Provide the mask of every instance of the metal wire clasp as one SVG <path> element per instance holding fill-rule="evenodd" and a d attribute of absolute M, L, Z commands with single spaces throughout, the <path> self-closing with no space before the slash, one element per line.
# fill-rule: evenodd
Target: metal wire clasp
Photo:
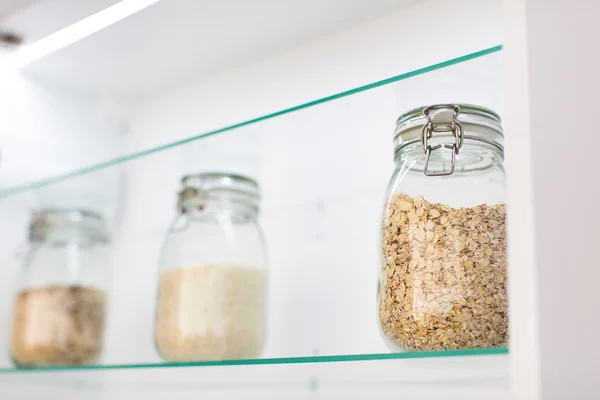
<path fill-rule="evenodd" d="M 421 139 L 421 144 L 425 152 L 426 156 L 424 168 L 424 174 L 427 176 L 448 176 L 454 173 L 456 162 L 456 158 L 463 143 L 463 128 L 457 118 L 460 113 L 460 106 L 451 104 L 439 104 L 426 107 L 423 111 L 423 115 L 427 118 L 427 122 L 423 127 Z M 431 153 L 436 150 L 442 148 L 441 144 L 431 146 L 427 141 L 432 138 L 434 132 L 451 132 L 455 139 L 455 143 L 451 144 L 444 144 L 443 147 L 452 150 L 451 169 L 448 171 L 433 172 L 429 171 L 429 163 Z M 437 110 L 445 110 L 452 111 L 452 119 L 448 118 L 449 113 L 443 112 L 436 113 L 432 119 L 429 112 Z"/>

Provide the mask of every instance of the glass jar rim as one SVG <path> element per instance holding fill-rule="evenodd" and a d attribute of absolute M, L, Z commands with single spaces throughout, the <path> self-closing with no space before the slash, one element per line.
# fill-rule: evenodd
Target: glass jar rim
<path fill-rule="evenodd" d="M 486 143 L 495 147 L 503 154 L 504 148 L 504 136 L 500 116 L 495 112 L 487 108 L 476 105 L 459 103 L 457 104 L 448 104 L 447 107 L 454 107 L 457 111 L 456 120 L 463 126 L 464 136 L 464 140 L 474 140 L 482 143 Z M 437 107 L 438 105 L 433 106 L 424 106 L 416 108 L 401 114 L 396 123 L 396 128 L 394 132 L 395 154 L 404 147 L 421 141 L 424 126 L 430 121 L 424 112 L 429 107 Z M 440 135 L 450 137 L 452 133 L 448 132 Z"/>
<path fill-rule="evenodd" d="M 203 203 L 207 199 L 211 198 L 216 199 L 223 195 L 233 198 L 238 202 L 252 205 L 254 208 L 258 209 L 258 205 L 261 199 L 259 186 L 257 182 L 249 177 L 237 174 L 222 172 L 208 172 L 206 173 L 191 174 L 183 176 L 181 180 L 182 188 L 178 195 L 178 208 L 181 212 L 189 205 L 195 207 Z"/>
<path fill-rule="evenodd" d="M 183 189 L 189 188 L 204 192 L 214 190 L 229 190 L 246 194 L 255 197 L 260 197 L 260 189 L 258 183 L 254 180 L 246 176 L 236 174 L 221 172 L 206 172 L 208 173 L 189 174 L 182 177 L 181 182 Z"/>
<path fill-rule="evenodd" d="M 463 103 L 450 103 L 454 104 L 460 108 L 460 114 L 466 114 L 477 115 L 491 119 L 497 122 L 497 123 L 501 123 L 501 117 L 497 113 L 490 109 L 485 107 L 471 104 Z M 397 128 L 403 123 L 408 120 L 417 117 L 421 117 L 425 118 L 423 114 L 424 110 L 430 106 L 421 106 L 410 110 L 400 115 L 397 120 Z"/>
<path fill-rule="evenodd" d="M 98 213 L 84 209 L 77 209 L 45 208 L 32 211 L 32 224 L 40 221 L 60 223 L 63 222 L 78 222 L 87 219 L 96 220 L 100 222 L 104 222 L 104 218 Z"/>

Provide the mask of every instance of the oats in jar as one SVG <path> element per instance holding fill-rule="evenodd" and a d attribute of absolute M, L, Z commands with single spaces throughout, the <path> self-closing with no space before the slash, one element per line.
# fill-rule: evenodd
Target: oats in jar
<path fill-rule="evenodd" d="M 385 338 L 406 351 L 501 347 L 506 345 L 508 332 L 508 308 L 506 286 L 506 206 L 502 204 L 457 208 L 398 193 L 390 201 L 382 232 L 383 257 L 379 299 L 379 321 Z"/>
<path fill-rule="evenodd" d="M 48 286 L 23 290 L 16 299 L 11 344 L 11 352 L 14 362 L 21 366 L 41 366 L 89 364 L 95 362 L 100 355 L 102 348 L 105 314 L 105 295 L 101 290 L 79 286 Z"/>

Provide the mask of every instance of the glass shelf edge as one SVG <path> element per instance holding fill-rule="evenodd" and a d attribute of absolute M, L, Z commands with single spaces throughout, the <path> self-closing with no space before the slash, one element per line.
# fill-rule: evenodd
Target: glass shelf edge
<path fill-rule="evenodd" d="M 201 367 L 260 365 L 297 364 L 320 363 L 347 362 L 393 360 L 410 359 L 476 356 L 505 355 L 509 353 L 508 348 L 493 348 L 489 349 L 475 349 L 394 353 L 386 353 L 343 355 L 296 357 L 269 358 L 214 361 L 179 363 L 159 363 L 104 365 L 72 366 L 17 368 L 0 368 L 0 374 L 48 372 L 56 372 L 102 370 L 135 369 L 166 368 Z"/>
<path fill-rule="evenodd" d="M 230 125 L 187 138 L 177 141 L 154 147 L 131 154 L 119 157 L 62 174 L 18 185 L 8 189 L 0 190 L 0 199 L 54 184 L 72 178 L 120 164 L 158 152 L 189 143 L 207 137 L 253 124 L 331 101 L 376 88 L 441 69 L 501 51 L 502 45 L 495 46 L 444 61 L 361 86 L 278 111 L 255 118 Z"/>

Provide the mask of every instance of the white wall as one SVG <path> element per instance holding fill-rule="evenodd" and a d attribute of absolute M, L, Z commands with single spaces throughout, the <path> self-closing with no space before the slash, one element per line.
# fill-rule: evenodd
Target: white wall
<path fill-rule="evenodd" d="M 383 193 L 393 168 L 392 132 L 399 111 L 435 101 L 464 101 L 502 110 L 501 54 L 497 54 L 443 71 L 360 94 L 158 153 L 128 164 L 126 205 L 117 243 L 114 288 L 106 362 L 159 361 L 151 342 L 159 255 L 166 228 L 174 216 L 179 177 L 184 173 L 217 170 L 245 173 L 259 179 L 263 193 L 263 210 L 261 219 L 269 241 L 271 268 L 269 339 L 265 357 L 385 352 L 376 324 L 376 287 L 378 260 L 378 233 Z M 499 6 L 495 1 L 460 1 L 460 5 L 434 0 L 352 29 L 305 45 L 268 59 L 192 83 L 146 101 L 134 111 L 127 151 L 134 151 L 180 139 L 274 111 L 501 43 Z M 422 23 L 424 14 L 429 15 L 427 26 Z M 490 75 L 473 73 L 488 70 Z"/>
<path fill-rule="evenodd" d="M 598 290 L 600 272 L 596 246 L 600 216 L 593 208 L 600 200 L 599 180 L 597 175 L 599 136 L 589 122 L 600 105 L 599 97 L 600 83 L 597 74 L 600 67 L 599 47 L 596 41 L 589 39 L 600 36 L 600 29 L 594 18 L 600 13 L 600 3 L 591 1 L 572 2 L 535 0 L 519 1 L 506 1 L 507 16 L 516 26 L 506 41 L 511 62 L 507 71 L 510 84 L 507 88 L 507 125 L 520 130 L 520 137 L 508 143 L 510 168 L 521 177 L 509 183 L 509 223 L 511 227 L 509 264 L 514 272 L 509 278 L 516 311 L 511 317 L 511 330 L 521 334 L 511 345 L 513 395 L 515 399 L 600 399 L 600 384 L 596 375 L 600 368 L 600 353 L 594 344 L 600 324 L 596 318 L 600 305 Z"/>
<path fill-rule="evenodd" d="M 114 101 L 91 93 L 66 87 L 44 79 L 14 71 L 3 70 L 0 80 L 0 114 L 0 145 L 2 149 L 2 158 L 0 166 L 0 190 L 15 187 L 27 182 L 35 181 L 69 172 L 79 167 L 89 165 L 115 157 L 122 151 L 122 118 L 116 110 Z M 113 169 L 48 187 L 34 193 L 32 197 L 34 204 L 42 206 L 69 205 L 94 209 L 99 212 L 115 214 L 116 180 L 117 170 Z M 67 197 L 72 203 L 65 202 Z"/>

